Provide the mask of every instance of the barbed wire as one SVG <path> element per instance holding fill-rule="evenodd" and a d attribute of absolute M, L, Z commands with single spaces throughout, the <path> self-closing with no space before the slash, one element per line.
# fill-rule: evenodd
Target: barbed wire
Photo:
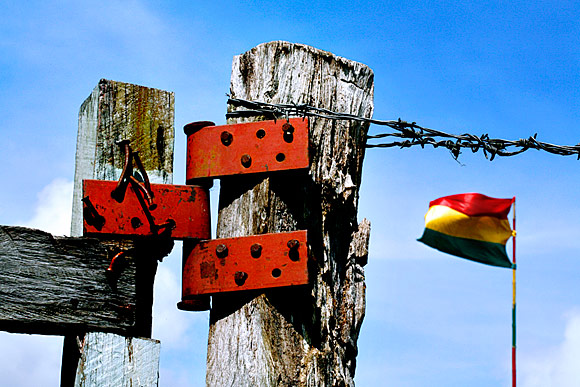
<path fill-rule="evenodd" d="M 229 112 L 225 116 L 229 118 L 264 116 L 275 119 L 287 118 L 291 116 L 323 118 L 333 120 L 349 120 L 392 128 L 394 132 L 366 136 L 368 140 L 374 140 L 394 138 L 394 141 L 366 144 L 366 148 L 385 148 L 396 147 L 405 148 L 429 145 L 435 148 L 440 147 L 447 148 L 457 161 L 462 149 L 466 148 L 475 153 L 481 149 L 486 157 L 492 160 L 497 156 L 513 156 L 524 152 L 530 149 L 542 150 L 553 154 L 565 156 L 576 155 L 580 161 L 580 144 L 572 146 L 558 145 L 542 142 L 536 139 L 537 133 L 527 139 L 509 140 L 490 138 L 486 133 L 479 136 L 467 133 L 458 135 L 450 134 L 439 130 L 423 127 L 413 122 L 399 120 L 380 120 L 361 117 L 346 113 L 339 113 L 303 104 L 273 104 L 234 98 L 229 98 L 227 103 L 235 107 L 242 107 L 246 109 Z"/>

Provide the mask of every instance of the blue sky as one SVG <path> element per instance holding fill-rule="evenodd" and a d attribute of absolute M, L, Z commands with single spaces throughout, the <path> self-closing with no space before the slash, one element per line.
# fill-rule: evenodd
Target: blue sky
<path fill-rule="evenodd" d="M 579 143 L 580 6 L 573 1 L 495 2 L 313 2 L 253 2 L 135 1 L 103 1 L 1 2 L 0 7 L 0 172 L 0 224 L 25 224 L 61 234 L 68 232 L 78 108 L 102 77 L 175 91 L 175 184 L 184 182 L 185 140 L 181 127 L 188 122 L 206 119 L 223 125 L 232 57 L 266 41 L 280 40 L 307 44 L 368 65 L 375 73 L 375 118 L 402 119 L 453 133 L 488 134 L 492 137 L 519 139 L 538 133 L 538 140 L 560 144 Z M 360 337 L 356 381 L 361 386 L 510 386 L 511 272 L 443 255 L 416 242 L 423 229 L 423 218 L 430 200 L 453 193 L 478 192 L 497 197 L 517 197 L 518 227 L 518 361 L 520 386 L 578 386 L 580 382 L 580 293 L 578 252 L 580 247 L 579 160 L 532 151 L 490 162 L 480 153 L 464 152 L 457 163 L 445 149 L 369 149 L 365 160 L 359 215 L 372 221 L 371 248 L 367 276 L 367 312 Z M 157 280 L 154 337 L 162 341 L 161 386 L 195 386 L 204 384 L 208 313 L 192 314 L 174 310 L 179 297 L 179 250 L 162 263 Z M 0 371 L 7 386 L 54 385 L 59 382 L 60 338 L 0 334 Z M 371 134 L 381 131 L 381 127 L 371 127 Z"/>

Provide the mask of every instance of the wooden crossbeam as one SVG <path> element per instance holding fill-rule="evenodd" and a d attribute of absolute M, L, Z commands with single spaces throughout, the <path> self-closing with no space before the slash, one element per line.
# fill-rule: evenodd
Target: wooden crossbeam
<path fill-rule="evenodd" d="M 34 229 L 12 226 L 0 226 L 0 330 L 18 333 L 53 334 L 69 334 L 73 332 L 96 331 L 114 332 L 123 335 L 133 335 L 136 326 L 137 300 L 136 278 L 137 270 L 135 259 L 127 257 L 125 267 L 117 281 L 109 281 L 105 273 L 114 252 L 104 244 L 95 239 L 67 237 L 55 237 L 46 232 Z"/>

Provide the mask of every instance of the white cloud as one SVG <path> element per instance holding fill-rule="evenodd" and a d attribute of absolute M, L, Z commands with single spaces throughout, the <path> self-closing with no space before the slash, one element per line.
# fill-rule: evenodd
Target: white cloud
<path fill-rule="evenodd" d="M 72 208 L 72 204 L 73 182 L 62 178 L 56 178 L 42 190 L 38 195 L 38 199 L 33 218 L 24 222 L 20 222 L 20 225 L 27 227 L 40 229 L 51 233 L 55 235 L 69 235 L 70 231 Z"/>
<path fill-rule="evenodd" d="M 522 387 L 543 387 L 547 386 L 570 387 L 580 387 L 580 367 L 577 365 L 580 358 L 580 310 L 569 313 L 564 334 L 564 338 L 560 345 L 554 348 L 550 348 L 540 353 L 522 358 L 521 366 L 522 382 Z"/>

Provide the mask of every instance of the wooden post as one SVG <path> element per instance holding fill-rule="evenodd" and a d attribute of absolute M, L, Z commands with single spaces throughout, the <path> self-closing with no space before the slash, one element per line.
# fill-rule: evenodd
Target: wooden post
<path fill-rule="evenodd" d="M 134 338 L 99 332 L 90 332 L 85 337 L 82 350 L 81 365 L 78 370 L 75 386 L 80 387 L 107 386 L 158 386 L 160 345 L 159 341 L 150 339 Z"/>
<path fill-rule="evenodd" d="M 80 108 L 73 201 L 73 213 L 71 232 L 73 236 L 82 235 L 82 179 L 117 180 L 121 174 L 124 162 L 124 154 L 115 141 L 129 139 L 133 150 L 138 151 L 151 183 L 172 184 L 173 143 L 174 135 L 174 93 L 102 79 Z M 61 386 L 104 385 L 141 385 L 140 378 L 145 374 L 149 375 L 147 380 L 157 383 L 159 359 L 159 342 L 155 340 L 127 339 L 111 334 L 88 333 L 82 340 L 77 340 L 77 335 L 83 336 L 83 332 L 73 332 L 65 338 L 61 376 Z M 135 247 L 137 303 L 135 320 L 138 324 L 134 336 L 151 337 L 153 283 L 157 266 L 157 260 L 170 252 L 173 244 L 145 243 L 135 243 L 117 240 L 106 242 L 113 251 L 129 247 Z M 121 370 L 124 376 L 117 380 L 104 370 Z M 142 348 L 137 352 L 132 351 L 135 344 Z M 110 356 L 99 357 L 101 352 Z"/>
<path fill-rule="evenodd" d="M 217 235 L 222 238 L 308 228 L 312 262 L 311 273 L 312 285 L 301 289 L 295 288 L 213 297 L 210 319 L 206 382 L 208 386 L 353 386 L 355 369 L 358 337 L 365 311 L 365 287 L 363 266 L 366 262 L 370 225 L 366 219 L 357 224 L 357 206 L 366 138 L 367 126 L 352 122 L 310 118 L 311 166 L 309 173 L 286 172 L 256 177 L 231 177 L 221 181 Z M 373 108 L 373 72 L 366 66 L 308 46 L 283 42 L 273 42 L 260 45 L 233 59 L 231 97 L 273 103 L 301 103 L 371 118 Z"/>

